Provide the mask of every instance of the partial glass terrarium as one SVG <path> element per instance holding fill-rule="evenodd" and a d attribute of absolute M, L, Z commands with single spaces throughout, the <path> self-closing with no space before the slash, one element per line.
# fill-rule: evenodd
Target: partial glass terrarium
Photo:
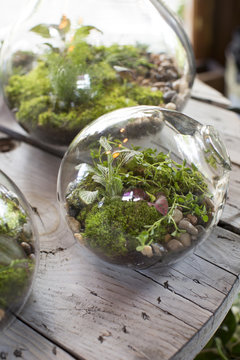
<path fill-rule="evenodd" d="M 23 195 L 13 182 L 0 170 L 0 331 L 13 319 L 12 315 L 18 313 L 25 303 L 30 293 L 33 281 L 37 270 L 39 249 L 38 248 L 38 237 L 34 223 L 32 211 Z"/>
<path fill-rule="evenodd" d="M 33 0 L 29 10 L 25 9 L 25 16 L 16 24 L 2 48 L 1 61 L 2 83 L 5 100 L 19 123 L 34 136 L 52 144 L 67 145 L 83 127 L 103 114 L 119 108 L 138 105 L 152 105 L 181 110 L 189 97 L 195 74 L 194 58 L 191 46 L 181 24 L 160 0 L 104 0 L 100 1 L 92 0 L 81 1 L 73 0 Z"/>
<path fill-rule="evenodd" d="M 219 220 L 225 201 L 229 178 L 230 162 L 226 150 L 214 128 L 210 126 L 203 126 L 196 121 L 178 112 L 150 106 L 139 106 L 116 110 L 97 119 L 79 133 L 69 147 L 61 163 L 58 180 L 58 195 L 63 213 L 76 240 L 106 261 L 136 268 L 143 268 L 154 264 L 163 265 L 174 263 L 191 251 L 207 237 Z"/>

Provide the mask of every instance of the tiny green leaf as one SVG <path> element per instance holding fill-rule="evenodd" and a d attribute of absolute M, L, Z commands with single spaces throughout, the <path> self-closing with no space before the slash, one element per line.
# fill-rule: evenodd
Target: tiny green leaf
<path fill-rule="evenodd" d="M 207 215 L 204 215 L 202 218 L 202 219 L 205 223 L 208 222 L 209 219 Z"/>
<path fill-rule="evenodd" d="M 49 30 L 48 25 L 42 24 L 40 24 L 30 29 L 30 31 L 34 32 L 39 35 L 45 38 L 51 38 L 51 36 Z"/>

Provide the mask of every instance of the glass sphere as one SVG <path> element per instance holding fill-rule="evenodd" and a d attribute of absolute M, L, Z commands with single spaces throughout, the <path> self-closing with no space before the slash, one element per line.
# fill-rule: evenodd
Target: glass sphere
<path fill-rule="evenodd" d="M 101 0 L 72 1 L 58 0 L 34 0 L 29 10 L 24 10 L 24 15 L 11 31 L 3 46 L 1 55 L 2 85 L 5 99 L 9 107 L 22 127 L 34 136 L 50 144 L 68 145 L 75 135 L 86 125 L 101 115 L 119 108 L 138 105 L 152 105 L 181 110 L 189 97 L 195 74 L 194 58 L 191 45 L 180 23 L 161 1 L 157 0 Z"/>
<path fill-rule="evenodd" d="M 34 224 L 32 211 L 23 195 L 14 183 L 0 170 L 0 330 L 8 324 L 13 318 L 12 314 L 18 313 L 25 303 L 30 293 L 33 281 L 37 270 L 39 253 L 37 232 Z"/>
<path fill-rule="evenodd" d="M 183 257 L 206 239 L 219 219 L 225 202 L 230 170 L 230 162 L 226 149 L 213 126 L 204 126 L 193 119 L 178 112 L 150 106 L 138 106 L 119 109 L 98 118 L 79 133 L 70 145 L 61 163 L 58 178 L 58 196 L 63 214 L 76 240 L 106 261 L 135 268 L 144 268 L 155 264 L 164 265 L 173 263 Z"/>

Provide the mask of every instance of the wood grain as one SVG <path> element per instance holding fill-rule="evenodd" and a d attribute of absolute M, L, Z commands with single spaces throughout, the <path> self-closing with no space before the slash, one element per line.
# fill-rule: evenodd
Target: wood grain
<path fill-rule="evenodd" d="M 18 358 L 26 360 L 41 360 L 45 359 L 52 360 L 70 360 L 74 358 L 57 346 L 42 336 L 20 321 L 16 319 L 7 330 L 6 328 L 2 334 L 1 332 L 0 339 L 0 349 L 1 359 L 11 360 L 15 360 Z"/>

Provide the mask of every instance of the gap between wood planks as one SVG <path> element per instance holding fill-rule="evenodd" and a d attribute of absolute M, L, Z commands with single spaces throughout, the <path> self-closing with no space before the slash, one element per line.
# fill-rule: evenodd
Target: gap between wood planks
<path fill-rule="evenodd" d="M 34 327 L 26 321 L 22 319 L 19 315 L 13 314 L 18 320 L 27 326 L 33 331 L 41 336 L 53 344 L 53 347 L 56 347 L 55 346 L 59 348 L 65 352 L 74 359 L 79 360 L 86 360 L 86 359 L 76 354 L 72 351 L 67 348 L 63 345 L 46 336 L 46 335 Z"/>

